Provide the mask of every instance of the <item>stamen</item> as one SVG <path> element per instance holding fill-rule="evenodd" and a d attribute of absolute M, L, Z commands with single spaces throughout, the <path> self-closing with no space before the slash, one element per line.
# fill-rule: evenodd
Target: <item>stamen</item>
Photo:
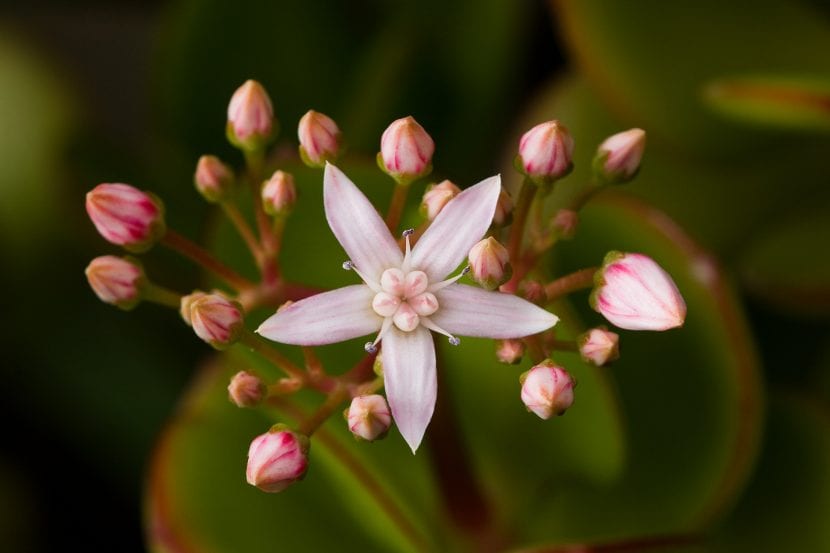
<path fill-rule="evenodd" d="M 434 284 L 428 287 L 427 290 L 429 292 L 434 292 L 442 289 L 454 283 L 470 272 L 470 267 L 468 264 L 462 271 L 462 272 L 454 277 L 448 279 Z"/>
<path fill-rule="evenodd" d="M 433 331 L 448 337 L 448 340 L 451 345 L 456 346 L 460 344 L 460 339 L 453 335 L 448 332 L 433 322 L 429 318 L 421 316 L 420 319 L 420 324 Z"/>
<path fill-rule="evenodd" d="M 405 254 L 403 262 L 402 261 L 401 269 L 404 273 L 408 273 L 410 269 L 409 260 L 411 252 L 410 236 L 414 233 L 414 229 L 411 228 L 406 230 L 402 234 L 405 240 Z"/>
<path fill-rule="evenodd" d="M 375 353 L 377 350 L 377 348 L 373 342 L 366 342 L 364 346 L 364 350 L 368 353 Z"/>
<path fill-rule="evenodd" d="M 391 326 L 393 321 L 391 317 L 386 317 L 379 332 L 377 336 L 373 342 L 367 342 L 364 346 L 365 351 L 368 353 L 375 353 L 377 350 L 377 345 L 382 339 L 382 338 Z"/>
<path fill-rule="evenodd" d="M 353 269 L 354 267 L 351 261 L 349 260 L 347 260 L 342 263 L 342 267 L 343 269 L 348 271 Z"/>
<path fill-rule="evenodd" d="M 376 292 L 380 292 L 382 290 L 378 283 L 374 283 L 368 279 L 366 277 L 356 266 L 351 260 L 347 260 L 342 263 L 342 268 L 345 270 L 350 270 L 354 271 L 369 288 Z"/>

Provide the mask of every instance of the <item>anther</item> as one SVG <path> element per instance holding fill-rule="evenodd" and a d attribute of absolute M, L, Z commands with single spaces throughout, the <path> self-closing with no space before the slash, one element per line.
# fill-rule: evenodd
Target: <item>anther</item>
<path fill-rule="evenodd" d="M 461 275 L 464 276 L 462 275 L 467 275 L 471 270 L 471 269 L 470 265 L 468 265 L 462 270 Z"/>
<path fill-rule="evenodd" d="M 402 236 L 404 238 L 406 238 L 414 234 L 414 230 L 415 229 L 411 228 L 403 231 Z"/>
<path fill-rule="evenodd" d="M 454 336 L 450 336 L 448 339 L 449 343 L 454 346 L 458 346 L 460 343 L 460 339 Z"/>
<path fill-rule="evenodd" d="M 372 342 L 366 342 L 364 346 L 364 350 L 368 353 L 374 353 L 378 350 L 377 349 L 376 345 Z"/>
<path fill-rule="evenodd" d="M 351 270 L 355 267 L 354 266 L 350 260 L 347 260 L 342 263 L 342 268 L 345 270 Z"/>

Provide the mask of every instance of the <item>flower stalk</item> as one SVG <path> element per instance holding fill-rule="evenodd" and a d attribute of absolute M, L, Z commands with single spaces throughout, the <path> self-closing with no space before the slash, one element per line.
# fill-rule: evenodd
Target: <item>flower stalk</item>
<path fill-rule="evenodd" d="M 168 229 L 162 238 L 161 243 L 172 250 L 176 251 L 217 276 L 238 292 L 255 287 L 254 283 L 245 278 L 217 259 L 208 251 L 175 231 Z"/>
<path fill-rule="evenodd" d="M 598 269 L 597 267 L 593 267 L 580 270 L 564 276 L 547 284 L 544 289 L 548 302 L 552 303 L 564 296 L 571 293 L 582 289 L 591 288 L 594 282 L 594 276 Z"/>

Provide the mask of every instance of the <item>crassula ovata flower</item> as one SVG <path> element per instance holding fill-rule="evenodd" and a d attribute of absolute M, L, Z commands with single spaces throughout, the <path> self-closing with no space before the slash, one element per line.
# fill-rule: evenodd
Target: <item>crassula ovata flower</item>
<path fill-rule="evenodd" d="M 132 252 L 138 253 L 148 250 L 165 232 L 163 205 L 156 196 L 123 183 L 105 183 L 97 186 L 86 195 L 86 210 L 96 228 L 103 238 Z"/>
<path fill-rule="evenodd" d="M 568 131 L 558 120 L 552 120 L 535 126 L 524 134 L 520 139 L 518 160 L 521 168 L 525 175 L 536 181 L 545 182 L 550 182 L 566 175 L 571 170 L 574 141 Z"/>
<path fill-rule="evenodd" d="M 522 340 L 514 339 L 496 340 L 496 356 L 499 362 L 506 364 L 518 364 L 521 360 L 525 352 L 526 346 Z"/>
<path fill-rule="evenodd" d="M 229 399 L 239 407 L 252 407 L 258 405 L 264 397 L 266 392 L 266 387 L 263 381 L 258 377 L 246 371 L 240 371 L 232 377 L 228 387 Z"/>
<path fill-rule="evenodd" d="M 647 256 L 635 253 L 610 252 L 606 257 L 602 267 L 595 276 L 595 286 L 590 299 L 592 307 L 603 315 L 608 321 L 621 328 L 632 330 L 666 330 L 684 325 L 686 313 L 686 304 L 671 277 L 653 260 Z"/>
<path fill-rule="evenodd" d="M 634 128 L 613 135 L 604 140 L 598 149 L 593 162 L 593 170 L 602 182 L 613 184 L 621 184 L 634 178 L 639 170 L 645 146 L 646 133 L 642 129 Z"/>
<path fill-rule="evenodd" d="M 431 162 L 435 147 L 432 138 L 413 117 L 410 116 L 393 121 L 384 132 L 381 139 L 381 149 L 378 155 L 379 166 L 398 181 L 407 182 L 428 174 L 432 168 Z"/>
<path fill-rule="evenodd" d="M 301 158 L 306 164 L 312 167 L 322 167 L 328 161 L 334 161 L 338 156 L 341 146 L 341 133 L 335 122 L 324 114 L 310 110 L 300 119 L 298 127 L 299 149 Z"/>
<path fill-rule="evenodd" d="M 360 190 L 337 168 L 328 163 L 324 176 L 324 208 L 329 226 L 349 257 L 343 267 L 354 269 L 363 282 L 300 300 L 283 309 L 262 323 L 257 332 L 274 341 L 299 345 L 321 345 L 377 333 L 373 341 L 366 344 L 367 351 L 373 351 L 382 342 L 384 385 L 393 417 L 401 433 L 414 452 L 419 445 L 433 412 L 436 396 L 436 362 L 432 331 L 447 336 L 452 344 L 460 343 L 456 335 L 497 338 L 517 338 L 547 330 L 558 321 L 556 316 L 518 297 L 455 283 L 463 273 L 446 278 L 464 259 L 472 246 L 479 241 L 490 225 L 501 188 L 499 177 L 492 177 L 464 191 L 446 205 L 412 249 L 407 231 L 405 254 L 400 248 L 381 217 Z"/>
<path fill-rule="evenodd" d="M 291 211 L 296 201 L 296 190 L 293 176 L 289 173 L 278 170 L 263 185 L 261 193 L 263 205 L 263 209 L 270 215 L 283 215 Z"/>
<path fill-rule="evenodd" d="M 602 327 L 598 327 L 590 329 L 577 338 L 577 342 L 580 354 L 583 360 L 588 363 L 598 366 L 602 366 L 619 358 L 619 335 Z"/>
<path fill-rule="evenodd" d="M 130 258 L 124 258 L 108 255 L 98 257 L 92 260 L 85 271 L 89 283 L 94 292 L 101 301 L 129 311 L 141 301 L 141 289 L 146 279 L 143 269 L 137 260 Z"/>
<path fill-rule="evenodd" d="M 455 184 L 448 180 L 445 180 L 440 183 L 430 185 L 424 194 L 420 209 L 422 214 L 427 220 L 432 221 L 449 201 L 459 194 L 461 191 Z"/>
<path fill-rule="evenodd" d="M 236 302 L 230 300 L 219 294 L 203 294 L 195 293 L 182 299 L 182 311 L 188 310 L 188 315 L 185 319 L 189 322 L 197 336 L 217 349 L 225 349 L 237 340 L 243 329 L 243 318 L 241 306 Z"/>
<path fill-rule="evenodd" d="M 194 184 L 201 195 L 207 200 L 211 202 L 217 202 L 223 199 L 229 193 L 234 181 L 234 175 L 232 170 L 216 156 L 210 155 L 204 155 L 199 158 L 194 176 Z"/>
<path fill-rule="evenodd" d="M 550 360 L 546 360 L 533 367 L 521 376 L 521 398 L 527 409 L 543 419 L 548 419 L 554 415 L 561 416 L 573 404 L 574 396 L 573 389 L 575 383 L 567 371 Z"/>
<path fill-rule="evenodd" d="M 290 485 L 303 477 L 308 467 L 308 440 L 305 436 L 292 432 L 277 425 L 268 432 L 259 436 L 252 441 L 249 448 L 246 475 L 247 482 L 263 491 L 273 493 L 282 491 Z"/>
<path fill-rule="evenodd" d="M 228 106 L 227 115 L 227 136 L 231 143 L 243 149 L 250 150 L 264 146 L 273 134 L 274 118 L 272 102 L 268 94 L 259 82 L 252 80 L 248 80 L 234 92 Z"/>
<path fill-rule="evenodd" d="M 471 248 L 468 256 L 471 277 L 483 287 L 489 290 L 493 290 L 509 280 L 512 274 L 512 270 L 509 261 L 509 254 L 505 247 L 492 237 L 489 237 L 480 241 Z"/>
<path fill-rule="evenodd" d="M 368 441 L 372 441 L 384 437 L 391 425 L 391 416 L 388 405 L 383 396 L 376 394 L 355 397 L 346 412 L 346 416 L 349 429 L 356 438 Z"/>

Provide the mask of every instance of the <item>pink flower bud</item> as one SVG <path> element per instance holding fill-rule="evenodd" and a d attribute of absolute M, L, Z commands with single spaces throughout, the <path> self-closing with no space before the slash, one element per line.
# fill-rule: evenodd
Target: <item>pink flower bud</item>
<path fill-rule="evenodd" d="M 561 209 L 556 212 L 552 221 L 552 230 L 559 238 L 566 239 L 571 239 L 575 235 L 579 220 L 578 212 L 568 209 Z"/>
<path fill-rule="evenodd" d="M 468 258 L 470 265 L 472 278 L 486 289 L 493 290 L 510 279 L 512 272 L 509 262 L 508 250 L 492 237 L 488 237 L 474 245 L 470 250 Z"/>
<path fill-rule="evenodd" d="M 397 180 L 407 182 L 428 174 L 432 168 L 431 163 L 434 150 L 434 142 L 421 125 L 417 123 L 412 116 L 395 120 L 384 132 L 381 139 L 381 150 L 378 157 L 380 167 Z"/>
<path fill-rule="evenodd" d="M 591 306 L 612 323 L 621 328 L 632 330 L 665 330 L 683 325 L 686 314 L 686 304 L 671 277 L 655 262 L 650 258 L 641 254 L 610 252 L 606 257 L 602 267 L 595 278 L 596 283 L 591 296 Z"/>
<path fill-rule="evenodd" d="M 391 425 L 391 414 L 385 398 L 380 395 L 375 394 L 371 395 L 354 397 L 346 414 L 347 421 L 349 429 L 356 438 L 368 441 L 373 441 L 385 436 Z"/>
<path fill-rule="evenodd" d="M 603 182 L 614 184 L 624 183 L 630 180 L 635 176 L 639 169 L 645 146 L 646 133 L 642 129 L 635 128 L 616 134 L 606 139 L 599 147 L 593 162 L 593 169 Z"/>
<path fill-rule="evenodd" d="M 340 152 L 341 144 L 341 133 L 335 122 L 328 116 L 310 109 L 301 119 L 298 126 L 299 147 L 300 155 L 305 164 L 312 167 L 323 167 L 327 161 L 334 161 Z"/>
<path fill-rule="evenodd" d="M 517 339 L 496 340 L 496 356 L 499 362 L 506 364 L 519 364 L 525 352 L 525 346 L 524 341 Z"/>
<path fill-rule="evenodd" d="M 619 335 L 604 328 L 598 327 L 589 330 L 578 337 L 577 341 L 582 359 L 586 362 L 598 366 L 602 366 L 619 358 Z"/>
<path fill-rule="evenodd" d="M 86 195 L 86 210 L 97 230 L 107 241 L 119 245 L 132 252 L 138 253 L 148 250 L 166 231 L 163 214 L 163 206 L 160 200 L 153 195 L 126 184 L 117 183 L 113 184 L 105 183 L 97 186 Z"/>
<path fill-rule="evenodd" d="M 519 143 L 519 161 L 524 174 L 535 180 L 545 182 L 551 182 L 564 176 L 571 170 L 572 164 L 573 140 L 568 131 L 558 120 L 552 120 L 535 126 L 523 135 Z"/>
<path fill-rule="evenodd" d="M 246 475 L 248 483 L 268 493 L 280 492 L 303 477 L 307 469 L 308 463 L 308 439 L 304 436 L 275 426 L 272 430 L 255 438 L 249 447 Z"/>
<path fill-rule="evenodd" d="M 239 407 L 252 407 L 258 405 L 264 397 L 266 392 L 266 386 L 259 377 L 245 371 L 240 371 L 233 376 L 228 387 L 229 399 Z"/>
<path fill-rule="evenodd" d="M 204 198 L 211 202 L 217 202 L 223 199 L 230 190 L 234 181 L 234 174 L 230 168 L 215 156 L 209 155 L 204 155 L 199 158 L 194 177 L 194 182 L 197 189 Z"/>
<path fill-rule="evenodd" d="M 267 214 L 274 216 L 286 214 L 292 210 L 296 200 L 296 190 L 293 176 L 289 173 L 278 170 L 272 176 L 269 180 L 264 183 L 262 190 L 262 195 L 263 207 Z"/>
<path fill-rule="evenodd" d="M 228 108 L 227 134 L 231 143 L 243 149 L 250 150 L 262 147 L 272 137 L 274 119 L 272 103 L 267 93 L 261 84 L 253 80 L 248 80 L 236 90 L 231 99 Z"/>
<path fill-rule="evenodd" d="M 225 349 L 237 340 L 243 329 L 243 319 L 241 306 L 219 294 L 206 294 L 193 298 L 195 294 L 182 299 L 182 307 L 189 303 L 189 319 L 192 327 L 197 336 L 217 349 Z"/>
<path fill-rule="evenodd" d="M 573 389 L 575 384 L 569 373 L 550 360 L 546 360 L 533 367 L 526 373 L 522 377 L 521 399 L 528 409 L 543 419 L 548 419 L 554 415 L 561 416 L 573 404 L 574 398 Z"/>
<path fill-rule="evenodd" d="M 428 186 L 421 203 L 421 213 L 427 220 L 432 221 L 450 200 L 457 196 L 461 191 L 455 184 L 448 180 L 445 180 L 440 183 Z"/>
<path fill-rule="evenodd" d="M 512 221 L 513 202 L 510 196 L 502 187 L 493 217 L 493 225 L 500 227 L 505 226 Z"/>
<path fill-rule="evenodd" d="M 101 301 L 129 311 L 141 301 L 141 289 L 146 280 L 143 269 L 138 261 L 131 258 L 121 258 L 107 255 L 95 258 L 90 262 L 85 271 L 88 281 L 94 292 Z"/>
<path fill-rule="evenodd" d="M 520 286 L 520 295 L 532 303 L 540 304 L 546 297 L 545 289 L 544 285 L 537 281 L 531 280 L 524 280 Z"/>
<path fill-rule="evenodd" d="M 196 290 L 191 294 L 182 297 L 180 303 L 180 314 L 182 318 L 188 326 L 192 326 L 191 317 L 191 313 L 190 309 L 192 304 L 195 300 L 208 295 L 204 292 Z"/>

